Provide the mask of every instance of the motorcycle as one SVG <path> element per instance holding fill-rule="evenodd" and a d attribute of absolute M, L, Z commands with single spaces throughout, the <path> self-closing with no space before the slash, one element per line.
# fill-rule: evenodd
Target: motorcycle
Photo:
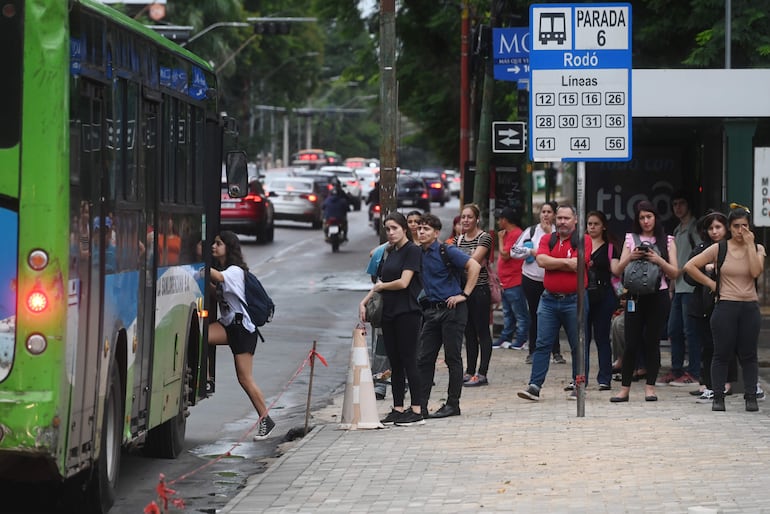
<path fill-rule="evenodd" d="M 341 222 L 336 218 L 327 218 L 324 223 L 324 231 L 326 242 L 332 245 L 332 250 L 334 253 L 338 252 L 340 246 L 344 240 L 345 235 L 343 231 Z"/>
<path fill-rule="evenodd" d="M 369 209 L 369 218 L 375 233 L 378 237 L 380 236 L 381 224 L 381 206 L 378 204 L 372 204 Z"/>

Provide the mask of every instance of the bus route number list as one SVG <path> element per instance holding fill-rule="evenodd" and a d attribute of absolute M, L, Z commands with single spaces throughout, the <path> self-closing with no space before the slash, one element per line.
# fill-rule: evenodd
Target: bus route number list
<path fill-rule="evenodd" d="M 542 91 L 535 94 L 533 100 L 540 114 L 534 116 L 535 128 L 547 131 L 562 130 L 570 132 L 562 139 L 564 144 L 568 144 L 571 152 L 590 151 L 592 143 L 599 143 L 604 151 L 610 152 L 625 151 L 627 142 L 624 132 L 617 135 L 607 135 L 606 130 L 626 129 L 627 117 L 627 93 L 623 91 L 576 91 L 570 92 L 558 91 Z M 535 137 L 535 147 L 541 152 L 557 152 L 557 137 Z M 591 133 L 599 129 L 604 129 L 598 141 Z M 605 112 L 615 108 L 617 112 Z"/>

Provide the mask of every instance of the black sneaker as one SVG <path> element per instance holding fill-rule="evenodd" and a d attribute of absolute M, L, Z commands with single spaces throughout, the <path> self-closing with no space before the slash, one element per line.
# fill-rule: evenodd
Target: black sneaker
<path fill-rule="evenodd" d="M 276 426 L 275 422 L 268 415 L 263 418 L 259 423 L 257 433 L 254 437 L 254 441 L 262 440 L 267 438 Z"/>
<path fill-rule="evenodd" d="M 526 389 L 518 392 L 517 394 L 519 398 L 535 401 L 539 401 L 539 389 L 535 384 L 530 384 Z"/>
<path fill-rule="evenodd" d="M 400 412 L 394 409 L 392 409 L 390 413 L 384 418 L 380 422 L 384 425 L 393 425 L 405 412 Z"/>
<path fill-rule="evenodd" d="M 571 391 L 575 390 L 575 386 L 574 381 L 571 381 L 568 385 L 564 387 L 564 391 Z"/>
<path fill-rule="evenodd" d="M 425 423 L 423 416 L 421 414 L 415 413 L 411 408 L 404 411 L 395 421 L 395 425 L 398 426 L 424 425 Z"/>

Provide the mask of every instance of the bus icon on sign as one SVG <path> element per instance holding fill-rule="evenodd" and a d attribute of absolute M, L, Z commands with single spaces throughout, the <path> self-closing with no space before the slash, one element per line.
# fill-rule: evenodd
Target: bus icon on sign
<path fill-rule="evenodd" d="M 565 13 L 562 12 L 540 13 L 539 24 L 539 39 L 541 44 L 547 45 L 549 41 L 554 41 L 559 45 L 563 45 L 566 39 L 566 24 Z"/>

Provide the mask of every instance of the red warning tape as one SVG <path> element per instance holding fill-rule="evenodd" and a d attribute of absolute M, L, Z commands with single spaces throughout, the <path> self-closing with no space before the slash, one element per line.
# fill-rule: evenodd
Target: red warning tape
<path fill-rule="evenodd" d="M 262 416 L 233 444 L 229 450 L 204 464 L 168 482 L 168 485 L 174 485 L 200 472 L 206 468 L 218 462 L 224 458 L 231 456 L 231 452 L 243 443 L 257 427 L 264 417 L 268 415 L 270 411 L 308 364 L 317 358 L 324 366 L 329 367 L 326 359 L 314 349 L 311 349 L 307 356 L 281 391 L 269 405 L 266 413 Z M 185 501 L 181 498 L 171 498 L 178 493 L 166 485 L 165 476 L 162 472 L 159 478 L 159 482 L 156 488 L 157 497 L 163 508 L 161 509 L 155 501 L 151 501 L 144 509 L 144 514 L 159 514 L 168 512 L 168 505 L 170 500 L 173 507 L 180 510 L 184 510 L 185 506 Z"/>

